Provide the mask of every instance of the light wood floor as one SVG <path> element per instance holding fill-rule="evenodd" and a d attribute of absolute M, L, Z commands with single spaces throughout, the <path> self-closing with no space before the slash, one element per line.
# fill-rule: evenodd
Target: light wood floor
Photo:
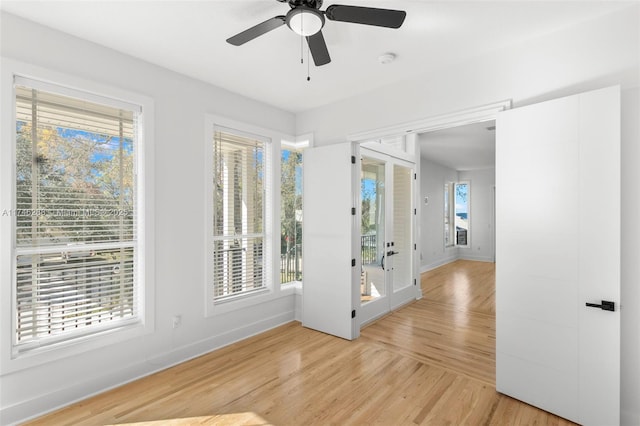
<path fill-rule="evenodd" d="M 324 425 L 328 424 L 433 425 L 571 425 L 567 421 L 497 393 L 494 386 L 495 346 L 494 264 L 480 262 L 458 261 L 422 275 L 421 280 L 424 298 L 382 318 L 364 329 L 360 338 L 351 342 L 301 327 L 299 323 L 291 323 L 68 407 L 30 423 L 34 425 L 94 425 L 134 423 L 152 425 L 222 424 Z"/>

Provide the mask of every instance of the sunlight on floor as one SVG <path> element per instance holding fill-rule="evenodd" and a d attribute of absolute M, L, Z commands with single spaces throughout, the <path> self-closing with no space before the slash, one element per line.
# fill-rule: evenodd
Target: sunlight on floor
<path fill-rule="evenodd" d="M 216 414 L 218 415 L 194 417 L 175 419 L 168 419 L 128 423 L 121 423 L 106 426 L 176 426 L 199 425 L 253 425 L 257 426 L 268 425 L 272 424 L 257 414 L 252 412 L 244 412 L 242 413 Z"/>
<path fill-rule="evenodd" d="M 378 287 L 384 285 L 384 272 L 379 265 L 364 265 L 362 277 L 366 284 L 365 286 L 361 288 L 361 301 L 364 303 L 374 300 L 384 295 L 384 289 L 378 289 Z"/>

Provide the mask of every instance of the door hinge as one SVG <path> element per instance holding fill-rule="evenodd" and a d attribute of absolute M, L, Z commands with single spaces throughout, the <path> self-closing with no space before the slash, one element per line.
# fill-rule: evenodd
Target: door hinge
<path fill-rule="evenodd" d="M 352 309 L 351 316 L 352 319 L 356 317 L 356 312 L 357 311 L 353 310 Z"/>
<path fill-rule="evenodd" d="M 417 173 L 414 173 L 414 180 L 417 180 Z"/>
<path fill-rule="evenodd" d="M 417 285 L 417 279 L 414 278 L 414 286 Z"/>
<path fill-rule="evenodd" d="M 356 259 L 352 259 L 351 264 L 352 267 L 355 267 L 356 265 Z"/>
<path fill-rule="evenodd" d="M 356 163 L 356 158 L 355 156 L 351 156 L 351 163 L 354 164 Z"/>
<path fill-rule="evenodd" d="M 414 215 L 417 215 L 417 209 L 414 209 Z"/>
<path fill-rule="evenodd" d="M 356 215 L 356 208 L 354 207 L 351 208 L 351 213 L 352 215 Z"/>
<path fill-rule="evenodd" d="M 417 244 L 414 244 L 414 250 L 417 250 Z"/>

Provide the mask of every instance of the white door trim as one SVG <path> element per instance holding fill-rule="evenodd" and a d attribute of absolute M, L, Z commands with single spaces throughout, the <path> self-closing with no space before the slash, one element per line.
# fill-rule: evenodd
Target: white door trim
<path fill-rule="evenodd" d="M 510 99 L 449 113 L 443 114 L 381 128 L 354 133 L 347 135 L 347 139 L 352 142 L 364 142 L 373 140 L 384 137 L 401 135 L 422 133 L 465 125 L 475 123 L 493 120 L 497 117 L 498 113 L 511 108 L 512 102 Z"/>

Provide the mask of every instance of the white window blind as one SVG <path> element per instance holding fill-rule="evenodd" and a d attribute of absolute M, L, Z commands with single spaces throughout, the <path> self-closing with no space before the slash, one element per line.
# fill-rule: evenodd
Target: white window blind
<path fill-rule="evenodd" d="M 265 197 L 267 182 L 266 142 L 257 138 L 244 136 L 228 131 L 216 129 L 213 142 L 213 268 L 213 297 L 216 302 L 236 295 L 250 293 L 266 287 L 265 260 Z"/>
<path fill-rule="evenodd" d="M 15 85 L 16 117 L 15 178 L 15 207 L 9 214 L 14 215 L 15 285 L 16 328 L 14 344 L 18 352 L 31 348 L 70 339 L 138 321 L 139 307 L 137 302 L 136 163 L 138 108 L 125 109 L 97 102 L 95 95 L 90 95 L 91 101 L 83 99 L 83 93 L 62 89 L 65 95 L 35 88 L 24 78 Z"/>
<path fill-rule="evenodd" d="M 393 276 L 393 285 L 394 291 L 398 290 L 404 287 L 412 285 L 413 270 L 412 265 L 412 254 L 414 253 L 412 245 L 413 239 L 413 223 L 414 211 L 412 198 L 413 196 L 413 169 L 397 164 L 393 164 L 393 171 L 393 243 L 395 248 L 393 251 L 398 252 L 394 256 L 392 272 Z"/>

